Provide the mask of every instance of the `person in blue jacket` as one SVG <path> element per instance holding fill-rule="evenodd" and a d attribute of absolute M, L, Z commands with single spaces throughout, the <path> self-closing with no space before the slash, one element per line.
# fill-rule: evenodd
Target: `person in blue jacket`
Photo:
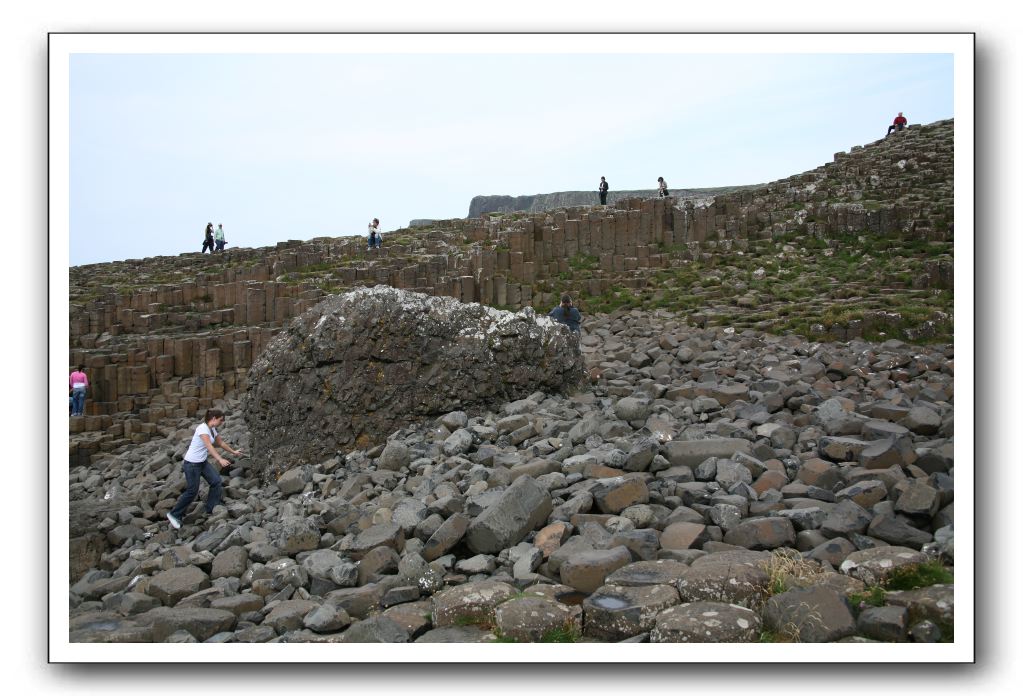
<path fill-rule="evenodd" d="M 569 327 L 570 330 L 575 333 L 580 333 L 581 315 L 578 309 L 573 306 L 573 302 L 571 296 L 567 294 L 563 294 L 561 298 L 561 304 L 550 311 L 549 316 L 555 320 Z"/>

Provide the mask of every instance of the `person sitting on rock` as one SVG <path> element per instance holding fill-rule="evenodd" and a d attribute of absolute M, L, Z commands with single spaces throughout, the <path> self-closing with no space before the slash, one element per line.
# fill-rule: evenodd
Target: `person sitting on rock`
<path fill-rule="evenodd" d="M 908 120 L 904 117 L 902 112 L 899 112 L 896 118 L 894 119 L 893 124 L 889 126 L 885 137 L 891 134 L 893 130 L 900 131 L 907 127 Z"/>
<path fill-rule="evenodd" d="M 569 327 L 571 331 L 577 334 L 580 333 L 581 314 L 578 309 L 574 307 L 572 299 L 569 294 L 563 294 L 561 298 L 561 304 L 550 311 L 549 316 L 555 320 Z"/>
<path fill-rule="evenodd" d="M 382 239 L 379 229 L 379 220 L 375 217 L 368 227 L 368 245 L 367 249 L 380 248 Z"/>
<path fill-rule="evenodd" d="M 216 506 L 220 504 L 223 488 L 220 473 L 208 460 L 211 454 L 223 470 L 231 465 L 218 451 L 218 446 L 236 456 L 242 456 L 242 451 L 231 448 L 218 434 L 217 428 L 222 426 L 225 421 L 224 412 L 218 409 L 207 409 L 203 422 L 196 427 L 189 447 L 184 456 L 183 467 L 186 483 L 186 489 L 167 516 L 170 525 L 175 529 L 179 529 L 185 512 L 197 496 L 201 478 L 205 479 L 209 485 L 205 506 L 207 514 L 211 514 Z"/>
<path fill-rule="evenodd" d="M 658 177 L 658 197 L 667 197 L 669 194 L 666 182 L 662 177 Z"/>

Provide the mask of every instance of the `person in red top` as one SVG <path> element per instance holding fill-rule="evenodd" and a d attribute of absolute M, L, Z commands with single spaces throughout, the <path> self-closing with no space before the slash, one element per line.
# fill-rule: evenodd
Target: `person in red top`
<path fill-rule="evenodd" d="M 77 415 L 79 416 L 84 414 L 84 406 L 86 394 L 89 384 L 88 378 L 84 371 L 84 365 L 78 367 L 69 375 L 69 389 L 72 400 L 72 415 Z"/>
<path fill-rule="evenodd" d="M 893 130 L 902 131 L 907 125 L 907 119 L 904 117 L 902 112 L 899 112 L 897 116 L 894 120 L 892 125 L 888 129 L 886 136 L 890 135 Z"/>

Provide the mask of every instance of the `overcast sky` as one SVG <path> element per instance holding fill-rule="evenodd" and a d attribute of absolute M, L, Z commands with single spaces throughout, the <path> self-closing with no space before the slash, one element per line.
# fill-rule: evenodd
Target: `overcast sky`
<path fill-rule="evenodd" d="M 836 153 L 881 137 L 898 110 L 916 124 L 953 117 L 953 57 L 950 53 L 878 54 L 444 54 L 433 53 L 247 54 L 71 53 L 69 67 L 70 265 L 199 251 L 206 222 L 223 223 L 230 247 L 271 245 L 280 240 L 363 234 L 370 219 L 378 217 L 385 232 L 407 226 L 411 219 L 465 217 L 472 196 L 483 194 L 523 195 L 568 190 L 594 190 L 602 174 L 614 189 L 654 188 L 659 175 L 674 189 L 764 183 L 821 166 Z"/>

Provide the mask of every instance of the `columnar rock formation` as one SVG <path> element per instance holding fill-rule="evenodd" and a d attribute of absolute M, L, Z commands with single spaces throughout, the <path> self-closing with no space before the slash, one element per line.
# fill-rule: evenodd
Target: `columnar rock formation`
<path fill-rule="evenodd" d="M 370 256 L 359 236 L 283 242 L 270 249 L 236 249 L 215 258 L 194 254 L 71 268 L 69 365 L 85 364 L 92 383 L 84 417 L 71 418 L 71 462 L 85 463 L 95 455 L 140 443 L 159 433 L 164 420 L 195 415 L 225 395 L 245 387 L 248 368 L 286 323 L 332 293 L 377 284 L 512 309 L 529 306 L 545 309 L 556 303 L 558 294 L 566 289 L 586 298 L 620 288 L 646 288 L 658 271 L 712 255 L 716 244 L 740 248 L 754 240 L 794 232 L 823 237 L 861 231 L 926 240 L 952 239 L 952 120 L 909 129 L 873 144 L 835 155 L 834 161 L 818 169 L 760 187 L 719 196 L 707 206 L 666 199 L 623 199 L 608 207 L 571 207 L 544 213 L 495 215 L 438 222 L 432 226 L 387 234 L 383 250 Z M 952 288 L 951 260 L 932 263 L 916 281 L 924 288 Z"/>

